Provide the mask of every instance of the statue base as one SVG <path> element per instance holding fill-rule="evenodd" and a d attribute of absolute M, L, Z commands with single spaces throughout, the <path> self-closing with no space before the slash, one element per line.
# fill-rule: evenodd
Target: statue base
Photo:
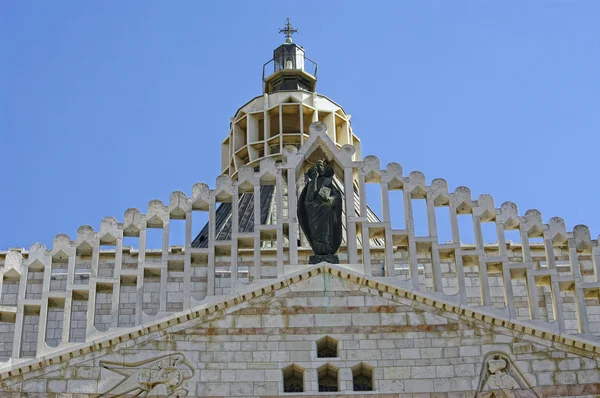
<path fill-rule="evenodd" d="M 313 265 L 314 264 L 318 264 L 322 262 L 326 262 L 332 264 L 339 264 L 339 257 L 336 255 L 311 255 L 309 258 L 309 264 Z"/>

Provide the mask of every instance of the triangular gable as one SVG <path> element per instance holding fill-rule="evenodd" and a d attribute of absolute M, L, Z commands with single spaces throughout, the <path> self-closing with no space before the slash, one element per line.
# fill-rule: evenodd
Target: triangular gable
<path fill-rule="evenodd" d="M 310 159 L 313 154 L 324 155 L 330 163 L 338 176 L 344 176 L 344 168 L 349 168 L 353 167 L 353 162 L 352 157 L 356 150 L 353 146 L 346 144 L 339 149 L 327 134 L 327 126 L 322 122 L 315 122 L 310 125 L 310 134 L 306 142 L 298 149 L 292 146 L 284 147 L 285 168 L 296 170 L 296 179 L 300 176 L 304 162 Z"/>
<path fill-rule="evenodd" d="M 446 317 L 449 321 L 466 323 L 475 327 L 507 335 L 512 335 L 563 351 L 580 352 L 585 355 L 596 355 L 600 353 L 600 343 L 581 337 L 569 335 L 562 335 L 531 322 L 512 320 L 493 310 L 486 310 L 479 307 L 470 307 L 443 300 L 425 292 L 413 291 L 400 286 L 395 279 L 368 277 L 361 273 L 339 265 L 320 264 L 289 272 L 282 277 L 270 281 L 253 284 L 248 290 L 232 295 L 214 298 L 191 310 L 175 314 L 160 321 L 122 331 L 84 343 L 74 345 L 65 350 L 16 364 L 0 372 L 0 380 L 6 380 L 18 375 L 34 372 L 39 375 L 46 367 L 48 372 L 66 361 L 83 362 L 119 350 L 159 338 L 167 333 L 174 333 L 201 322 L 214 321 L 226 314 L 231 314 L 248 305 L 248 301 L 273 293 L 280 295 L 296 291 L 306 291 L 312 280 L 327 274 L 349 282 L 357 289 L 374 296 L 378 296 L 397 304 L 408 306 L 438 317 Z"/>

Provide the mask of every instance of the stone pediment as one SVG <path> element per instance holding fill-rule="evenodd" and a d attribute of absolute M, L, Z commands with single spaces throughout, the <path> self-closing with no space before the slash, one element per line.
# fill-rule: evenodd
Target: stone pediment
<path fill-rule="evenodd" d="M 334 301 L 342 297 L 372 297 L 377 304 L 369 307 L 367 313 L 385 315 L 388 307 L 395 306 L 404 310 L 403 320 L 391 314 L 377 325 L 366 328 L 359 323 L 354 325 L 364 333 L 390 333 L 406 331 L 432 331 L 431 321 L 438 325 L 460 324 L 494 335 L 500 335 L 555 350 L 595 358 L 600 351 L 600 344 L 596 341 L 573 335 L 563 335 L 530 322 L 510 319 L 498 311 L 481 307 L 472 307 L 442 300 L 427 292 L 413 291 L 400 283 L 396 278 L 381 278 L 369 277 L 350 266 L 321 264 L 319 265 L 287 268 L 284 276 L 267 282 L 263 281 L 248 286 L 247 290 L 231 295 L 211 298 L 196 308 L 169 316 L 160 321 L 132 328 L 98 338 L 93 341 L 74 345 L 65 350 L 14 365 L 2 371 L 0 379 L 6 388 L 22 380 L 36 379 L 52 372 L 89 361 L 98 366 L 98 360 L 108 355 L 108 364 L 115 366 L 111 361 L 111 353 L 136 347 L 143 349 L 151 347 L 163 354 L 176 352 L 177 345 L 167 336 L 187 333 L 186 330 L 193 330 L 202 335 L 218 334 L 231 328 L 240 329 L 242 333 L 254 333 L 250 329 L 262 329 L 265 334 L 275 336 L 286 333 L 286 328 L 303 326 L 303 322 L 307 322 L 306 316 L 292 324 L 277 312 L 280 307 L 271 303 L 273 298 L 298 295 L 307 299 L 297 305 L 294 314 L 315 315 L 314 320 L 306 323 L 305 327 L 324 327 L 332 333 L 341 333 L 352 329 L 354 320 L 362 317 L 350 315 L 336 323 L 330 322 L 341 314 L 327 313 L 326 307 L 335 306 Z M 264 317 L 258 324 L 256 320 L 250 322 L 245 314 L 262 314 L 248 310 L 260 302 Z M 311 302 L 309 298 L 315 296 L 317 292 L 324 293 L 325 301 Z M 149 358 L 135 358 L 134 364 Z M 327 319 L 320 325 L 317 319 Z M 352 307 L 352 300 L 345 306 Z M 122 376 L 131 372 L 121 371 Z M 106 370 L 111 367 L 100 364 Z"/>

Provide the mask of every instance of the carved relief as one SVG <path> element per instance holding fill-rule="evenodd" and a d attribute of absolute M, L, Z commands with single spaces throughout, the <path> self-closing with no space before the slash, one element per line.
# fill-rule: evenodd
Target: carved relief
<path fill-rule="evenodd" d="M 145 397 L 149 395 L 157 395 L 171 397 L 183 397 L 187 396 L 188 392 L 184 387 L 184 382 L 192 377 L 194 373 L 193 365 L 188 361 L 182 353 L 174 353 L 136 362 L 101 361 L 99 366 L 126 377 L 103 394 L 100 397 L 113 396 L 119 396 L 127 394 L 132 394 L 139 397 Z"/>
<path fill-rule="evenodd" d="M 477 397 L 493 398 L 534 397 L 538 397 L 530 383 L 521 371 L 504 352 L 492 352 L 487 354 L 484 358 L 477 395 Z"/>

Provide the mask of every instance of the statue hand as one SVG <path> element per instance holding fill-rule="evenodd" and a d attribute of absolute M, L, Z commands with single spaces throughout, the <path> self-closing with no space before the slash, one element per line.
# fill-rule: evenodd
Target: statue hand
<path fill-rule="evenodd" d="M 329 203 L 329 202 L 331 198 L 332 197 L 326 196 L 323 192 L 319 192 L 318 197 L 324 202 Z"/>
<path fill-rule="evenodd" d="M 317 172 L 316 168 L 312 167 L 313 168 L 309 169 L 308 173 L 307 173 L 310 179 L 314 179 L 318 177 L 318 170 Z"/>

